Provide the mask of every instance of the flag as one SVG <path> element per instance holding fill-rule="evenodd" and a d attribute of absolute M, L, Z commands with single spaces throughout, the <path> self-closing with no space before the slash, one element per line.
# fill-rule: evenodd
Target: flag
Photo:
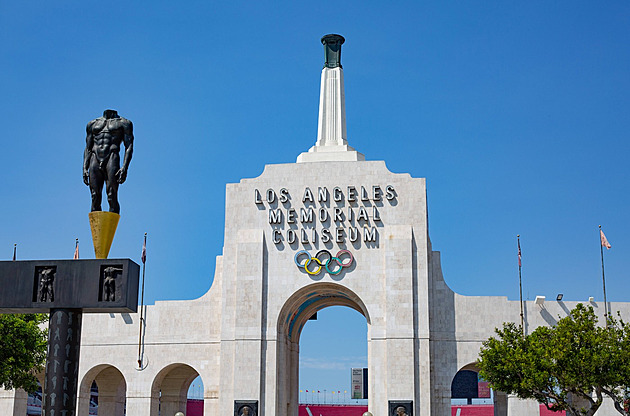
<path fill-rule="evenodd" d="M 609 249 L 611 248 L 611 244 L 608 241 L 600 227 L 600 234 L 601 246 L 605 247 L 605 248 Z"/>
<path fill-rule="evenodd" d="M 308 390 L 305 391 L 308 392 Z"/>
<path fill-rule="evenodd" d="M 79 259 L 79 243 L 78 239 L 76 239 L 75 248 L 73 259 L 75 260 Z"/>
<path fill-rule="evenodd" d="M 142 250 L 141 259 L 143 264 L 147 263 L 146 262 L 146 232 L 145 235 Z"/>
<path fill-rule="evenodd" d="M 14 244 L 13 258 L 11 259 L 14 261 L 16 261 L 16 248 L 17 244 Z"/>
<path fill-rule="evenodd" d="M 522 257 L 520 243 L 520 238 L 518 238 L 518 264 L 520 268 L 522 265 L 522 261 L 521 263 Z"/>

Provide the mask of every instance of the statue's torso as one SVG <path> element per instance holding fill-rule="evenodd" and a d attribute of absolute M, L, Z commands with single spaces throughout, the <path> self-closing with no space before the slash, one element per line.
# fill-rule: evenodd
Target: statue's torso
<path fill-rule="evenodd" d="M 93 146 L 92 150 L 98 161 L 103 161 L 113 154 L 118 155 L 124 137 L 125 125 L 126 119 L 120 118 L 106 119 L 101 117 L 96 119 L 91 122 L 88 128 L 93 137 Z"/>

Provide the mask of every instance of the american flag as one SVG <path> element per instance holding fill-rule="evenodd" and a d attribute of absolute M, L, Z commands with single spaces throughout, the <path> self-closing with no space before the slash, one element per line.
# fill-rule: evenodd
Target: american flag
<path fill-rule="evenodd" d="M 520 238 L 518 238 L 518 264 L 520 268 L 522 266 L 522 262 L 521 261 L 522 257 L 520 243 Z"/>
<path fill-rule="evenodd" d="M 608 249 L 612 248 L 611 247 L 611 245 L 608 241 L 600 227 L 600 232 L 601 246 L 605 247 Z"/>
<path fill-rule="evenodd" d="M 143 245 L 142 250 L 141 259 L 143 264 L 147 263 L 146 262 L 146 233 L 145 233 Z"/>
<path fill-rule="evenodd" d="M 78 239 L 76 239 L 75 248 L 73 259 L 75 260 L 79 259 L 79 243 Z"/>

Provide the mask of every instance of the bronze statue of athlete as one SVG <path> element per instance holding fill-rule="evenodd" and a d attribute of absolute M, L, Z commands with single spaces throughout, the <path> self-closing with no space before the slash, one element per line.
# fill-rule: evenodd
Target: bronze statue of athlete
<path fill-rule="evenodd" d="M 104 270 L 104 279 L 103 283 L 104 295 L 104 301 L 116 301 L 116 274 L 123 271 L 123 269 L 112 267 L 106 267 Z"/>
<path fill-rule="evenodd" d="M 38 293 L 39 302 L 54 302 L 54 291 L 53 284 L 55 272 L 55 269 L 51 268 L 46 268 L 39 272 L 41 276 L 40 282 L 39 295 Z"/>
<path fill-rule="evenodd" d="M 102 193 L 103 186 L 105 185 L 110 212 L 120 214 L 120 206 L 118 200 L 118 186 L 125 182 L 129 165 L 133 154 L 133 126 L 131 121 L 119 116 L 116 110 L 105 110 L 103 116 L 91 121 L 87 125 L 86 145 L 83 162 L 83 182 L 90 187 L 92 202 L 91 211 L 101 211 Z M 120 155 L 121 143 L 125 144 L 125 150 L 122 167 L 120 165 Z"/>

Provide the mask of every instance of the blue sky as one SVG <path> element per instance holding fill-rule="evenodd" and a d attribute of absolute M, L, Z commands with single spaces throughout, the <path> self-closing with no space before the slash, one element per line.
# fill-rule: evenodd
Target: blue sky
<path fill-rule="evenodd" d="M 533 1 L 524 3 L 467 1 L 431 2 L 183 2 L 0 2 L 0 122 L 2 126 L 0 255 L 9 260 L 15 242 L 20 259 L 72 257 L 75 237 L 80 239 L 82 257 L 92 257 L 88 222 L 89 192 L 80 179 L 86 123 L 111 107 L 134 122 L 136 142 L 128 180 L 120 189 L 122 219 L 109 257 L 130 257 L 139 262 L 143 233 L 149 233 L 146 300 L 193 299 L 208 291 L 223 242 L 225 184 L 260 175 L 265 164 L 292 162 L 315 142 L 320 71 L 323 63 L 322 34 L 339 33 L 346 37 L 343 53 L 349 143 L 371 160 L 385 160 L 390 170 L 428 178 L 429 232 L 435 250 L 441 251 L 446 282 L 457 292 L 469 295 L 498 295 L 518 299 L 516 234 L 522 234 L 524 297 L 565 295 L 568 300 L 602 299 L 598 227 L 601 223 L 613 247 L 606 255 L 608 300 L 628 301 L 630 171 L 628 167 L 630 120 L 630 3 L 621 0 L 595 4 L 587 1 Z M 349 360 L 365 356 L 364 327 L 360 319 L 344 318 L 361 342 L 339 354 L 323 342 L 330 324 L 310 322 L 302 337 L 312 336 L 313 353 L 302 346 L 303 362 L 323 356 Z M 326 388 L 315 375 L 303 384 Z"/>

